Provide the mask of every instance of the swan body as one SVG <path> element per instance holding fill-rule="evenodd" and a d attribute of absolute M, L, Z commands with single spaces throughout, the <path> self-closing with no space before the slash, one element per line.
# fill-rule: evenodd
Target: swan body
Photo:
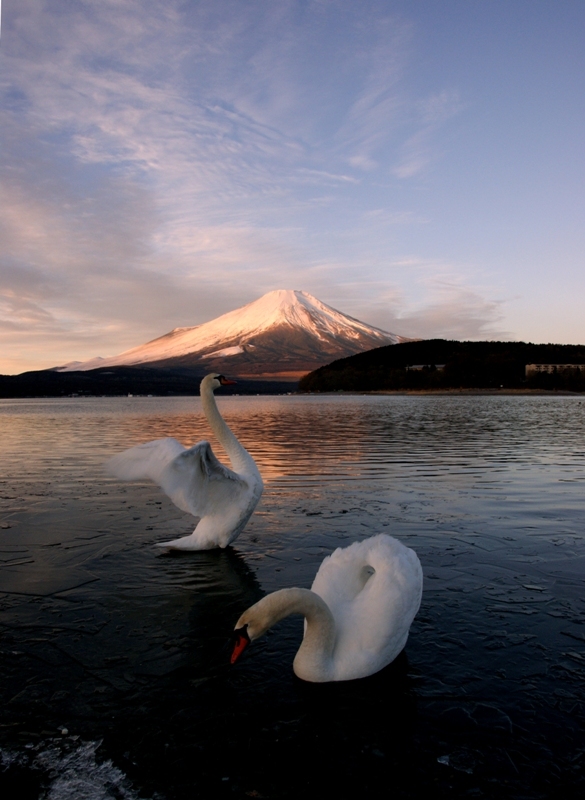
<path fill-rule="evenodd" d="M 243 447 L 222 418 L 216 404 L 213 391 L 220 386 L 234 383 L 215 373 L 206 376 L 201 383 L 200 392 L 204 413 L 214 433 L 230 458 L 232 470 L 221 464 L 214 454 L 209 441 L 201 441 L 188 449 L 174 438 L 163 438 L 133 447 L 116 455 L 107 462 L 106 467 L 110 473 L 121 479 L 132 480 L 148 478 L 156 482 L 180 509 L 201 518 L 192 534 L 158 545 L 167 548 L 182 550 L 204 550 L 216 547 L 224 548 L 237 538 L 255 509 L 263 490 L 263 482 L 253 458 Z"/>
<path fill-rule="evenodd" d="M 416 553 L 394 538 L 381 534 L 336 550 L 322 562 L 310 590 L 299 588 L 283 589 L 268 595 L 244 612 L 236 624 L 233 664 L 248 643 L 262 635 L 269 627 L 290 614 L 299 613 L 305 616 L 305 636 L 293 662 L 294 673 L 301 679 L 313 682 L 340 681 L 365 677 L 378 671 L 393 661 L 405 646 L 411 624 L 419 608 L 422 594 L 422 569 Z"/>

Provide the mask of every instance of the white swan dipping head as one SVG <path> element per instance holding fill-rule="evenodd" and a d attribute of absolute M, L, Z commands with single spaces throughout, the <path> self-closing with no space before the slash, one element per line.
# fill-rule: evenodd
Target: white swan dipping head
<path fill-rule="evenodd" d="M 255 462 L 224 421 L 217 407 L 213 393 L 216 388 L 236 383 L 217 373 L 211 373 L 201 381 L 200 392 L 204 414 L 212 430 L 229 457 L 232 469 L 225 466 L 217 459 L 208 441 L 203 440 L 187 449 L 175 438 L 158 439 L 126 450 L 110 459 L 106 465 L 107 470 L 116 477 L 127 480 L 149 479 L 157 483 L 181 510 L 200 518 L 192 534 L 159 545 L 163 547 L 182 550 L 201 550 L 228 546 L 242 531 L 257 505 L 263 490 L 263 482 Z"/>
<path fill-rule="evenodd" d="M 310 590 L 299 588 L 283 589 L 268 595 L 245 611 L 236 623 L 231 663 L 235 663 L 248 644 L 286 616 L 297 613 L 303 615 L 306 621 L 304 637 L 293 663 L 294 672 L 301 679 L 313 682 L 339 681 L 360 678 L 373 674 L 392 662 L 405 646 L 411 624 L 419 608 L 422 594 L 422 569 L 416 553 L 385 533 L 371 538 L 337 550 L 323 561 Z"/>

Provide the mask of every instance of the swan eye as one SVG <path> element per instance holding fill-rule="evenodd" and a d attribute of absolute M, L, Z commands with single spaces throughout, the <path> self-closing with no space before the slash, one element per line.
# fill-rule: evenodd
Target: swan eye
<path fill-rule="evenodd" d="M 235 663 L 241 655 L 244 650 L 250 642 L 250 638 L 247 631 L 248 626 L 247 624 L 242 627 L 235 630 L 233 634 L 234 644 L 230 660 L 231 665 Z"/>

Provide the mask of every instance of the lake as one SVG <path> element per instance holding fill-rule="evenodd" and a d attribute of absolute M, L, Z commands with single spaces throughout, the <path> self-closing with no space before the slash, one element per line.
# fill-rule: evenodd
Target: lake
<path fill-rule="evenodd" d="M 150 483 L 121 483 L 103 473 L 102 463 L 113 454 L 140 442 L 171 435 L 188 445 L 208 437 L 221 461 L 226 459 L 202 416 L 199 398 L 87 398 L 0 400 L 0 591 L 1 791 L 6 798 L 115 798 L 172 800 L 185 798 L 412 797 L 582 798 L 585 787 L 584 691 L 585 665 L 585 401 L 572 396 L 220 396 L 217 403 L 229 425 L 256 460 L 265 481 L 265 494 L 245 530 L 228 550 L 171 554 L 153 545 L 190 533 L 195 523 Z M 385 531 L 416 550 L 424 570 L 424 597 L 404 652 L 384 671 L 363 680 L 323 685 L 305 684 L 294 676 L 291 664 L 302 637 L 302 618 L 288 617 L 250 647 L 237 665 L 229 666 L 229 636 L 241 612 L 264 594 L 284 586 L 310 586 L 321 560 L 337 547 Z"/>

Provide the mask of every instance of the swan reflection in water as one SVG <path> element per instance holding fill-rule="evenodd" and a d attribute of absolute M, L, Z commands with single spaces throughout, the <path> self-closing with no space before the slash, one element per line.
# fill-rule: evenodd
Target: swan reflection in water
<path fill-rule="evenodd" d="M 230 635 L 234 616 L 238 614 L 243 602 L 255 603 L 263 593 L 254 571 L 249 567 L 241 554 L 231 547 L 223 549 L 186 553 L 174 550 L 162 551 L 156 560 L 159 574 L 166 587 L 165 595 L 161 595 L 160 614 L 150 619 L 150 629 L 168 627 L 165 618 L 169 614 L 170 606 L 174 607 L 173 615 L 183 620 L 181 636 L 170 642 L 178 651 L 178 663 L 193 679 L 208 678 L 227 671 L 226 642 Z M 144 635 L 148 637 L 148 627 L 144 625 Z"/>
<path fill-rule="evenodd" d="M 222 418 L 216 404 L 213 392 L 219 387 L 236 383 L 227 379 L 222 375 L 213 373 L 202 379 L 200 392 L 204 413 L 213 432 L 229 456 L 233 469 L 226 468 L 215 456 L 208 441 L 202 440 L 187 450 L 178 440 L 170 437 L 159 439 L 131 448 L 116 455 L 106 463 L 107 471 L 124 480 L 150 479 L 157 483 L 181 510 L 201 518 L 192 534 L 159 545 L 164 547 L 181 550 L 205 550 L 217 547 L 225 548 L 238 537 L 255 509 L 263 490 L 263 482 L 253 458 L 241 444 Z"/>

